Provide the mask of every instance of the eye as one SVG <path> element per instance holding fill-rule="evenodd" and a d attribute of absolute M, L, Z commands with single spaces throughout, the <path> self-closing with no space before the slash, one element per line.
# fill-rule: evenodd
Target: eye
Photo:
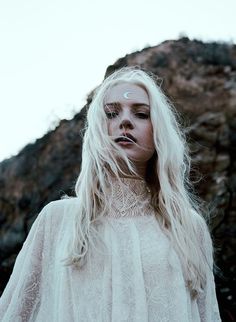
<path fill-rule="evenodd" d="M 141 112 L 139 112 L 135 114 L 138 118 L 144 119 L 148 119 L 149 118 L 149 114 Z"/>
<path fill-rule="evenodd" d="M 117 116 L 118 114 L 118 112 L 105 112 L 108 119 L 111 119 Z"/>

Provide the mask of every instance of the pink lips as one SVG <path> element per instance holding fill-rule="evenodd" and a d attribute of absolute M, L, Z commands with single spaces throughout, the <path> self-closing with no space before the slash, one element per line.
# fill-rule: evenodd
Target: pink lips
<path fill-rule="evenodd" d="M 119 143 L 117 144 L 124 146 L 131 145 L 134 143 L 130 141 L 120 141 L 116 143 Z"/>
<path fill-rule="evenodd" d="M 132 144 L 137 141 L 130 133 L 122 133 L 122 135 L 116 138 L 115 141 L 115 142 L 121 144 L 119 145 L 123 145 L 123 146 Z"/>

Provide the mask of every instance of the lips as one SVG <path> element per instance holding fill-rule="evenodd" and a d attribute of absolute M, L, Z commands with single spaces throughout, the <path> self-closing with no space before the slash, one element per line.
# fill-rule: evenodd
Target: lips
<path fill-rule="evenodd" d="M 135 142 L 136 144 L 137 140 L 129 133 L 123 133 L 123 134 L 115 139 L 115 141 L 116 143 L 121 142 L 128 142 L 133 143 Z"/>

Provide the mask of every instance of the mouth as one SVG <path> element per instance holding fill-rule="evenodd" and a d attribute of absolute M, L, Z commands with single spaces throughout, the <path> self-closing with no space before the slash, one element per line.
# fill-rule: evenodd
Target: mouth
<path fill-rule="evenodd" d="M 123 133 L 123 134 L 115 139 L 116 144 L 117 143 L 122 142 L 132 143 L 136 143 L 137 141 L 131 134 L 127 133 Z"/>

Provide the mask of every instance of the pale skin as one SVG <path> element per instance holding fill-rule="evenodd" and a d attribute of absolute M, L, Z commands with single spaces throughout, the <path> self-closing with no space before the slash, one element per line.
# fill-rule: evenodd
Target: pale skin
<path fill-rule="evenodd" d="M 133 163 L 137 172 L 141 177 L 145 177 L 148 160 L 151 158 L 155 151 L 155 147 L 153 139 L 153 129 L 150 114 L 150 104 L 147 92 L 141 87 L 134 84 L 122 83 L 116 85 L 109 90 L 106 96 L 104 109 L 108 119 L 108 134 L 114 138 L 115 142 L 126 152 L 128 157 Z"/>

